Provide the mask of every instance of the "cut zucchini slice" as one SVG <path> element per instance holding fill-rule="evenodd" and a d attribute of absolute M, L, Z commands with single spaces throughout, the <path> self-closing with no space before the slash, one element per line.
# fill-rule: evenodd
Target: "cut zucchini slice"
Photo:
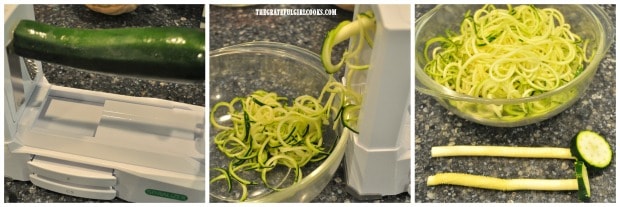
<path fill-rule="evenodd" d="M 583 201 L 587 201 L 590 199 L 591 195 L 589 182 L 588 177 L 587 168 L 583 161 L 576 161 L 575 163 L 576 177 L 578 185 L 578 196 L 579 200 Z"/>
<path fill-rule="evenodd" d="M 603 136 L 595 132 L 587 130 L 585 130 L 578 133 L 573 139 L 571 145 L 571 153 L 576 157 L 578 161 L 583 161 L 588 167 L 599 170 L 604 168 L 610 165 L 612 159 L 613 153 L 610 145 Z"/>

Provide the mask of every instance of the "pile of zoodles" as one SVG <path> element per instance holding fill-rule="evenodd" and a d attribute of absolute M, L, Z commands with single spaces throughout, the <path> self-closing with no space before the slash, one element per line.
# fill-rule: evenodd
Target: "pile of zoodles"
<path fill-rule="evenodd" d="M 318 97 L 304 95 L 297 97 L 292 100 L 272 92 L 258 90 L 245 97 L 238 97 L 228 102 L 219 102 L 212 107 L 210 114 L 210 122 L 213 128 L 218 131 L 213 140 L 216 148 L 230 159 L 227 167 L 215 167 L 211 168 L 217 174 L 210 179 L 210 183 L 225 181 L 228 192 L 232 191 L 233 181 L 241 186 L 240 202 L 248 199 L 248 185 L 257 185 L 261 184 L 274 191 L 280 191 L 300 181 L 303 177 L 301 168 L 312 162 L 323 161 L 330 153 L 336 143 L 327 144 L 328 149 L 323 141 L 323 127 L 331 125 L 335 131 L 341 124 L 353 132 L 357 134 L 356 124 L 362 97 L 349 86 L 336 81 L 332 75 Z M 345 65 L 352 71 L 369 69 L 367 65 L 361 65 L 358 56 L 364 42 L 372 45 L 371 34 L 374 30 L 375 22 L 372 12 L 358 14 L 356 21 L 345 21 L 329 32 L 324 42 L 321 59 L 327 73 L 332 74 L 336 72 Z M 345 52 L 340 62 L 335 65 L 331 64 L 331 51 L 333 46 L 353 37 L 358 41 L 357 47 Z M 292 182 L 287 182 L 286 178 L 270 179 L 269 173 L 278 166 L 283 166 L 293 170 L 294 177 Z M 250 171 L 260 174 L 260 180 L 246 178 L 241 175 Z M 217 119 L 223 115 L 231 121 L 231 125 L 220 124 Z M 352 72 L 348 72 L 346 76 L 351 76 Z"/>
<path fill-rule="evenodd" d="M 427 41 L 424 50 L 426 64 L 423 71 L 439 84 L 460 93 L 475 97 L 490 99 L 514 99 L 535 96 L 555 89 L 573 80 L 584 70 L 584 64 L 591 60 L 585 56 L 588 42 L 570 30 L 570 26 L 558 10 L 551 8 L 537 8 L 531 5 L 525 5 L 514 7 L 508 5 L 507 9 L 499 9 L 491 5 L 486 5 L 473 13 L 467 11 L 458 32 L 447 31 L 445 36 L 438 36 Z M 538 101 L 512 105 L 486 104 L 476 104 L 457 101 L 450 102 L 463 111 L 488 119 L 517 120 L 523 117 L 542 115 L 570 100 L 577 94 L 573 91 Z"/>

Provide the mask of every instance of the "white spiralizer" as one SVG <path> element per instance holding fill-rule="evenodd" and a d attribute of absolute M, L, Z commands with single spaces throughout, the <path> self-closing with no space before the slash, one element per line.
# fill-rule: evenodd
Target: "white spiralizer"
<path fill-rule="evenodd" d="M 364 73 L 358 73 L 349 80 L 353 86 L 359 86 L 359 91 L 364 95 L 358 122 L 359 134 L 349 133 L 348 144 L 345 154 L 347 191 L 359 199 L 376 199 L 386 195 L 394 195 L 406 192 L 410 193 L 411 153 L 410 122 L 410 90 L 411 32 L 410 5 L 355 5 L 354 15 L 372 9 L 376 18 L 376 29 L 373 49 L 367 46 L 363 49 L 361 61 L 365 64 L 370 64 L 369 69 Z M 350 41 L 351 48 L 356 41 Z"/>
<path fill-rule="evenodd" d="M 204 107 L 153 98 L 135 97 L 50 85 L 45 78 L 39 61 L 35 61 L 38 69 L 33 79 L 29 74 L 24 59 L 7 50 L 12 37 L 12 29 L 20 19 L 34 19 L 33 5 L 4 5 L 5 16 L 4 33 L 5 52 L 4 59 L 4 175 L 15 180 L 30 181 L 36 186 L 60 193 L 79 197 L 108 200 L 116 197 L 132 202 L 205 202 L 205 143 L 204 139 L 205 113 Z"/>

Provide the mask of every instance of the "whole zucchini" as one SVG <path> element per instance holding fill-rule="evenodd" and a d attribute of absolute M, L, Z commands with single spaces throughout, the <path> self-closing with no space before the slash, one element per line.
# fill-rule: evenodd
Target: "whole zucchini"
<path fill-rule="evenodd" d="M 21 20 L 14 30 L 12 45 L 15 53 L 23 57 L 94 71 L 144 77 L 198 81 L 205 81 L 205 33 L 202 29 L 159 27 L 100 29 L 83 29 L 58 27 L 31 20 Z"/>

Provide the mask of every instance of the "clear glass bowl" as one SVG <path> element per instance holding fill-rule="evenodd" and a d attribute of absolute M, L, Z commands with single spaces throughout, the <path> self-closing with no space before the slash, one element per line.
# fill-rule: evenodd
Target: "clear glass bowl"
<path fill-rule="evenodd" d="M 587 56 L 593 54 L 593 59 L 576 79 L 554 90 L 538 95 L 524 98 L 508 99 L 489 99 L 470 96 L 458 93 L 435 82 L 423 70 L 427 62 L 424 57 L 424 49 L 426 41 L 439 35 L 443 35 L 447 29 L 457 31 L 465 13 L 469 10 L 474 11 L 482 7 L 482 5 L 438 5 L 416 21 L 415 44 L 415 87 L 418 92 L 432 96 L 443 106 L 458 116 L 480 124 L 501 127 L 513 127 L 526 125 L 542 121 L 554 116 L 565 110 L 583 96 L 598 68 L 600 62 L 607 52 L 614 38 L 615 27 L 610 22 L 609 16 L 599 6 L 593 5 L 535 5 L 539 8 L 556 8 L 565 16 L 565 21 L 571 25 L 571 31 L 591 41 L 588 47 Z M 534 103 L 544 105 L 547 109 L 540 113 L 526 115 L 519 117 L 510 117 L 510 119 L 500 119 L 492 113 L 495 107 L 518 107 L 522 104 Z M 495 6 L 499 8 L 507 8 L 504 6 Z"/>
<path fill-rule="evenodd" d="M 281 96 L 286 96 L 291 100 L 300 95 L 311 95 L 317 97 L 325 84 L 328 80 L 328 76 L 324 70 L 318 55 L 307 50 L 294 46 L 281 43 L 265 42 L 252 42 L 218 49 L 210 52 L 209 80 L 210 88 L 209 103 L 210 107 L 221 101 L 229 101 L 235 97 L 244 97 L 256 90 L 264 90 L 278 93 Z M 318 195 L 332 178 L 342 159 L 346 145 L 346 139 L 338 139 L 340 130 L 332 130 L 332 126 L 325 126 L 323 138 L 325 145 L 328 149 L 335 143 L 332 153 L 324 161 L 306 165 L 302 168 L 303 178 L 300 182 L 281 191 L 273 191 L 263 186 L 258 177 L 251 177 L 259 182 L 259 184 L 248 186 L 249 195 L 246 202 L 309 202 Z M 210 196 L 211 202 L 238 202 L 241 190 L 234 180 L 232 193 L 226 192 L 226 185 L 220 182 L 210 185 Z M 228 159 L 214 146 L 213 139 L 217 131 L 210 127 L 210 142 L 209 163 L 210 167 L 227 167 Z M 276 179 L 287 176 L 291 171 L 287 169 L 281 169 L 268 177 Z M 219 174 L 210 170 L 212 176 Z M 215 117 L 223 116 L 226 114 L 216 114 Z"/>

